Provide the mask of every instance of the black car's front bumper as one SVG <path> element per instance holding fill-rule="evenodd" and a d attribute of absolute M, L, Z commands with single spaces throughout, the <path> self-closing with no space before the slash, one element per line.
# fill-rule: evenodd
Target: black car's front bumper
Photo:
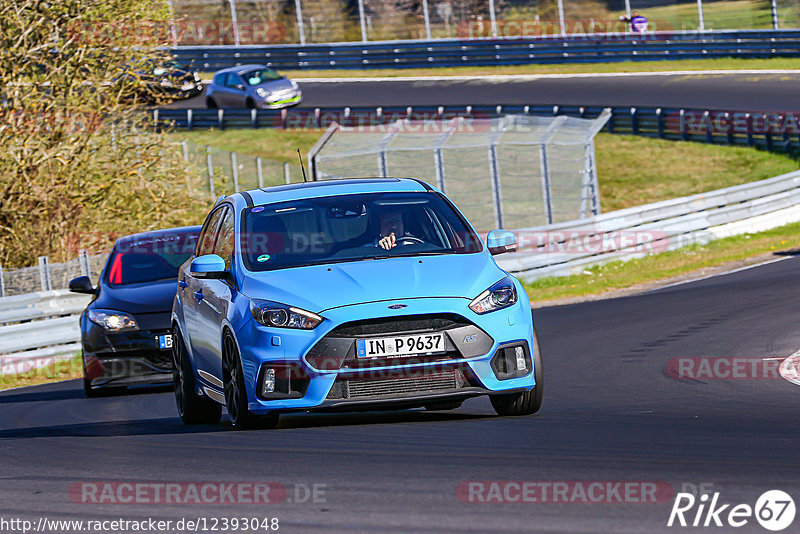
<path fill-rule="evenodd" d="M 157 328 L 118 333 L 107 332 L 101 327 L 87 320 L 83 330 L 82 343 L 83 347 L 84 377 L 92 387 L 117 386 L 150 383 L 167 383 L 172 381 L 172 348 L 160 348 L 159 337 L 172 335 L 170 328 Z"/>

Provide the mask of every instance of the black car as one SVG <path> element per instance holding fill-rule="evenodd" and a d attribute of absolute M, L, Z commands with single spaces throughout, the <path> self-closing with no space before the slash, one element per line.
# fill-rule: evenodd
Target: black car
<path fill-rule="evenodd" d="M 199 95 L 203 90 L 203 85 L 199 73 L 192 71 L 191 67 L 187 67 L 173 60 L 159 61 L 148 60 L 117 76 L 116 83 L 127 83 L 139 82 L 136 95 L 127 95 L 129 100 L 136 96 L 140 101 L 154 104 L 160 103 L 165 99 L 184 99 Z"/>
<path fill-rule="evenodd" d="M 200 226 L 170 229 L 131 235 L 118 239 L 101 274 L 98 286 L 94 288 L 89 277 L 83 276 L 73 279 L 68 286 L 72 292 L 92 294 L 94 297 L 80 318 L 84 375 L 84 389 L 87 396 L 94 397 L 125 386 L 140 384 L 168 383 L 172 381 L 172 342 L 170 319 L 173 299 L 176 292 L 178 267 L 193 254 Z"/>

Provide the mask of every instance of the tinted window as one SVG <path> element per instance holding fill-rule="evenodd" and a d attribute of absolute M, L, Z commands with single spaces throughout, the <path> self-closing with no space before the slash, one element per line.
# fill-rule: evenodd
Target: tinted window
<path fill-rule="evenodd" d="M 216 230 L 219 224 L 220 219 L 227 208 L 222 207 L 214 212 L 203 227 L 197 250 L 197 256 L 200 256 L 213 253 L 216 234 Z"/>
<path fill-rule="evenodd" d="M 197 233 L 177 233 L 175 234 L 162 234 L 151 236 L 144 235 L 136 239 L 123 242 L 117 244 L 111 254 L 106 272 L 106 282 L 113 286 L 177 278 L 178 269 L 191 255 L 196 245 Z"/>
<path fill-rule="evenodd" d="M 234 219 L 231 210 L 225 210 L 226 214 L 221 224 L 215 246 L 214 253 L 223 258 L 227 269 L 231 269 L 231 257 L 234 247 Z"/>
<path fill-rule="evenodd" d="M 480 239 L 442 196 L 434 193 L 373 193 L 367 194 L 328 197 L 287 202 L 249 208 L 245 212 L 241 245 L 245 264 L 250 270 L 261 271 L 316 264 L 331 263 L 397 256 L 474 253 L 482 250 Z M 379 245 L 380 239 L 394 233 L 397 245 L 387 250 Z"/>
<path fill-rule="evenodd" d="M 279 74 L 271 69 L 256 69 L 242 74 L 242 77 L 247 84 L 251 86 L 259 85 L 266 82 L 276 80 L 282 78 Z"/>
<path fill-rule="evenodd" d="M 213 79 L 213 83 L 219 85 L 225 85 L 225 79 L 226 75 L 224 73 L 222 74 L 218 74 L 214 75 Z"/>

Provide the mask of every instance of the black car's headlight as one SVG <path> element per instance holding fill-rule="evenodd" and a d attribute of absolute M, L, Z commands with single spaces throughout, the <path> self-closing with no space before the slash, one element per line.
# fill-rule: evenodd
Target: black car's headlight
<path fill-rule="evenodd" d="M 483 292 L 470 303 L 469 307 L 477 314 L 483 314 L 508 307 L 516 303 L 518 299 L 515 285 L 513 281 L 510 277 L 506 277 L 493 285 Z"/>
<path fill-rule="evenodd" d="M 255 320 L 262 325 L 271 327 L 290 328 L 310 330 L 316 328 L 323 320 L 323 318 L 311 312 L 298 308 L 275 302 L 263 300 L 251 300 L 250 305 L 250 311 Z"/>
<path fill-rule="evenodd" d="M 95 309 L 89 309 L 88 314 L 89 320 L 100 326 L 110 332 L 119 332 L 134 331 L 139 329 L 138 325 L 133 317 L 126 313 L 111 310 Z"/>

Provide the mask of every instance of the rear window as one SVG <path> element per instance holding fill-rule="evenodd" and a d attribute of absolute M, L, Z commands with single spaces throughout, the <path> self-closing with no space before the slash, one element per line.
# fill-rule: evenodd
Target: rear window
<path fill-rule="evenodd" d="M 197 239 L 197 233 L 185 233 L 162 234 L 151 236 L 144 235 L 137 239 L 118 243 L 113 250 L 108 262 L 106 272 L 106 282 L 112 286 L 116 286 L 172 279 L 177 279 L 178 268 L 193 254 Z"/>

